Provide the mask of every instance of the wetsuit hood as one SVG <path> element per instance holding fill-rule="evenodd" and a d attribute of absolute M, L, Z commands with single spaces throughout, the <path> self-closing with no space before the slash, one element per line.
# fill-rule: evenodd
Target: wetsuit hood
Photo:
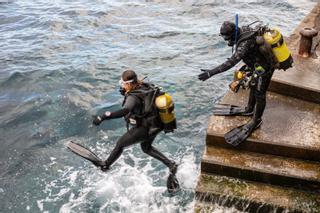
<path fill-rule="evenodd" d="M 228 42 L 228 46 L 233 46 L 235 44 L 236 40 L 235 35 L 236 37 L 236 31 L 238 31 L 238 33 L 242 33 L 239 31 L 242 30 L 233 23 L 233 22 L 226 21 L 221 25 L 220 32 L 220 36 L 223 37 L 224 40 Z"/>

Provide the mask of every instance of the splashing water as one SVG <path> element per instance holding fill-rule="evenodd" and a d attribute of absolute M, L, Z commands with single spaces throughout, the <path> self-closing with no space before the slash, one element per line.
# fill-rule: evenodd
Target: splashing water
<path fill-rule="evenodd" d="M 52 1 L 8 0 L 0 2 L 0 29 L 2 38 L 0 42 L 1 49 L 0 56 L 0 144 L 0 210 L 6 212 L 193 212 L 194 203 L 194 191 L 199 173 L 199 165 L 204 145 L 205 129 L 213 104 L 222 97 L 232 76 L 232 72 L 227 72 L 204 82 L 198 81 L 196 76 L 201 68 L 211 68 L 229 57 L 231 52 L 219 36 L 219 26 L 225 20 L 232 20 L 238 12 L 240 26 L 259 19 L 270 25 L 279 27 L 285 35 L 289 35 L 301 20 L 315 4 L 314 0 L 255 1 L 251 0 L 209 1 L 144 1 L 140 0 L 128 1 L 92 1 L 82 0 L 70 1 L 56 0 Z M 107 121 L 99 127 L 91 127 L 91 115 L 107 110 L 114 110 L 120 107 L 122 98 L 118 91 L 117 84 L 121 71 L 131 67 L 141 76 L 149 76 L 149 80 L 161 86 L 173 96 L 175 102 L 178 125 L 178 130 L 173 134 L 159 135 L 153 145 L 170 158 L 179 163 L 178 177 L 182 190 L 172 197 L 166 190 L 167 168 L 157 161 L 144 154 L 138 145 L 129 147 L 108 173 L 100 172 L 90 164 L 67 150 L 63 144 L 72 139 L 95 151 L 104 160 L 113 148 L 117 139 L 126 131 L 122 119 Z M 218 206 L 211 210 L 216 212 L 235 211 Z"/>

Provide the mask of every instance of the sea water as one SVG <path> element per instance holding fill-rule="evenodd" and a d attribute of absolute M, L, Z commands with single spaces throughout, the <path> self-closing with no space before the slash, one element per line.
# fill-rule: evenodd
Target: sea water
<path fill-rule="evenodd" d="M 279 28 L 285 36 L 289 35 L 315 4 L 317 0 L 229 0 L 225 1 L 167 0 L 130 1 L 110 0 L 50 0 L 0 0 L 0 207 L 0 212 L 143 212 L 193 212 L 194 200 L 194 192 L 199 173 L 199 166 L 204 147 L 205 131 L 213 105 L 223 96 L 233 75 L 231 70 L 203 82 L 196 79 L 202 68 L 212 68 L 231 56 L 231 50 L 219 36 L 219 27 L 224 20 L 234 21 L 235 14 L 239 14 L 239 25 L 245 25 L 257 20 Z M 127 131 L 123 119 L 105 121 L 100 127 L 92 126 L 92 115 L 119 109 L 123 98 L 118 91 L 121 72 L 127 69 L 134 69 L 140 77 L 148 76 L 147 80 L 163 87 L 174 98 L 178 129 L 172 134 L 160 134 L 153 143 L 156 148 L 180 165 L 177 175 L 182 189 L 174 197 L 166 192 L 167 167 L 143 153 L 139 145 L 135 145 L 125 150 L 123 154 L 107 173 L 101 172 L 88 162 L 70 152 L 65 146 L 68 141 L 73 140 L 89 148 L 105 159 L 114 147 L 118 138 Z M 215 212 L 232 212 L 236 210 L 217 206 Z"/>

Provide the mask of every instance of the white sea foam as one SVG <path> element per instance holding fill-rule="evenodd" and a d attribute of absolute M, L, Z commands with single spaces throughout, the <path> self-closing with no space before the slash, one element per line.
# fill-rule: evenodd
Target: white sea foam
<path fill-rule="evenodd" d="M 199 172 L 200 172 L 196 164 L 195 163 L 195 156 L 191 154 L 187 155 L 185 155 L 182 159 L 182 161 L 178 168 L 177 178 L 179 179 L 181 183 L 184 188 L 193 189 L 194 189 L 197 183 Z"/>
<path fill-rule="evenodd" d="M 166 186 L 166 179 L 168 176 L 168 170 L 165 166 L 163 170 L 157 171 L 152 164 L 152 158 L 146 155 L 148 162 L 139 169 L 141 158 L 135 156 L 132 152 L 133 147 L 125 151 L 125 153 L 109 171 L 105 173 L 99 171 L 92 168 L 87 168 L 83 174 L 73 170 L 67 171 L 66 179 L 68 179 L 70 186 L 74 186 L 75 178 L 84 178 L 83 187 L 78 191 L 79 195 L 75 196 L 73 191 L 70 195 L 67 203 L 63 204 L 60 209 L 60 213 L 65 213 L 74 211 L 92 200 L 96 200 L 100 204 L 99 212 L 106 212 L 118 210 L 122 212 L 173 212 L 179 211 L 179 204 L 182 198 L 168 196 Z M 184 156 L 179 165 L 179 169 L 177 174 L 182 190 L 192 190 L 195 186 L 198 173 L 195 163 L 194 165 L 195 158 L 191 152 L 188 153 Z M 134 161 L 135 166 L 131 166 L 125 163 L 125 158 L 129 157 Z M 69 191 L 65 189 L 56 194 L 51 196 L 59 196 Z M 55 181 L 47 185 L 55 188 Z M 162 164 L 156 160 L 156 166 Z M 192 202 L 186 206 L 193 207 Z M 66 176 L 62 172 L 60 176 Z"/>
<path fill-rule="evenodd" d="M 199 164 L 204 144 L 204 130 L 212 105 L 212 95 L 218 100 L 227 89 L 227 84 L 232 77 L 230 71 L 206 82 L 199 82 L 196 77 L 200 68 L 211 68 L 220 63 L 230 56 L 230 51 L 218 36 L 219 26 L 224 20 L 233 20 L 235 13 L 239 13 L 240 25 L 247 24 L 257 19 L 279 28 L 288 36 L 317 1 L 313 0 L 291 0 L 275 1 L 237 0 L 223 1 L 219 0 L 157 1 L 119 1 L 115 0 L 83 1 L 40 0 L 36 1 L 25 1 L 2 1 L 10 4 L 0 4 L 3 12 L 0 45 L 3 50 L 1 77 L 1 109 L 7 113 L 0 116 L 4 122 L 1 133 L 5 139 L 2 158 L 14 164 L 4 164 L 3 178 L 0 187 L 1 203 L 13 212 L 23 212 L 30 206 L 30 212 L 56 212 L 58 208 L 62 212 L 193 212 L 193 197 L 199 171 Z M 93 165 L 70 152 L 65 148 L 64 143 L 73 140 L 87 146 L 104 159 L 108 156 L 116 141 L 125 131 L 123 120 L 106 121 L 98 127 L 92 127 L 91 114 L 103 109 L 114 110 L 121 105 L 121 97 L 116 88 L 120 70 L 132 67 L 142 75 L 149 75 L 150 81 L 161 86 L 173 96 L 176 106 L 178 129 L 174 134 L 158 136 L 155 146 L 169 157 L 180 163 L 177 175 L 182 190 L 173 197 L 168 194 L 166 188 L 168 169 L 158 161 L 144 154 L 138 145 L 128 148 L 107 173 L 100 172 Z M 34 98 L 34 94 L 39 94 L 40 99 Z M 13 182 L 11 174 L 17 174 Z M 219 206 L 212 211 L 220 212 Z M 222 207 L 220 211 L 229 211 Z M 19 169 L 19 173 L 15 173 L 15 169 Z"/>

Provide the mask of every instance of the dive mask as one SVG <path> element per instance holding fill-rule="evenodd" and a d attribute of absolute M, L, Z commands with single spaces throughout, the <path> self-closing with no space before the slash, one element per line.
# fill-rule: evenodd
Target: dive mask
<path fill-rule="evenodd" d="M 220 34 L 220 35 L 224 40 L 228 42 L 227 45 L 229 46 L 233 46 L 234 44 L 234 36 L 230 35 L 228 35 Z"/>
<path fill-rule="evenodd" d="M 121 88 L 124 88 L 125 85 L 131 83 L 135 81 L 135 79 L 133 79 L 125 81 L 121 78 L 119 81 L 119 84 Z"/>
<path fill-rule="evenodd" d="M 227 35 L 221 34 L 219 35 L 226 41 L 230 40 L 232 36 L 231 35 Z"/>

